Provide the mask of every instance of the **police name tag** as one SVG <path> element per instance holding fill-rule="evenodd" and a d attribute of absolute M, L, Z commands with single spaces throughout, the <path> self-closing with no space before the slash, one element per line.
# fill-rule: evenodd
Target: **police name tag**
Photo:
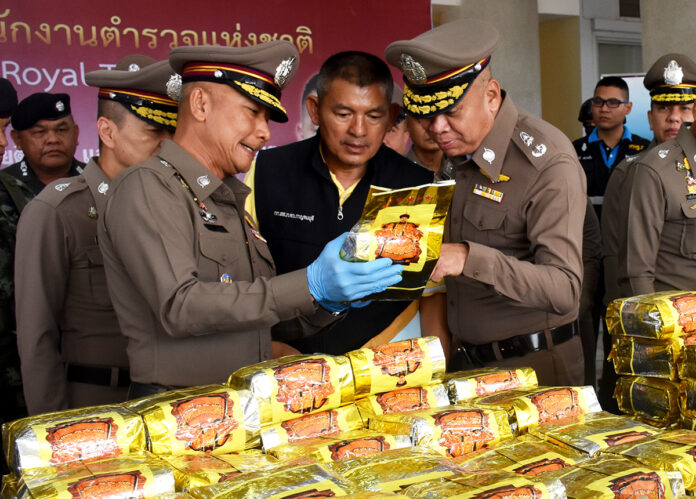
<path fill-rule="evenodd" d="M 500 191 L 479 184 L 474 185 L 473 194 L 490 199 L 498 203 L 501 203 L 504 195 L 504 193 Z"/>

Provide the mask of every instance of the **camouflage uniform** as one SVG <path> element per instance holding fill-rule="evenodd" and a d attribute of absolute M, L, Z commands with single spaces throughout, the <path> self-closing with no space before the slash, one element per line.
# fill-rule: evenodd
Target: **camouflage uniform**
<path fill-rule="evenodd" d="M 14 311 L 14 300 L 13 271 L 15 236 L 20 212 L 23 207 L 34 195 L 25 184 L 4 172 L 0 172 L 0 391 L 3 395 L 4 400 L 0 405 L 0 424 L 26 415 L 26 409 L 22 393 L 16 337 Z"/>

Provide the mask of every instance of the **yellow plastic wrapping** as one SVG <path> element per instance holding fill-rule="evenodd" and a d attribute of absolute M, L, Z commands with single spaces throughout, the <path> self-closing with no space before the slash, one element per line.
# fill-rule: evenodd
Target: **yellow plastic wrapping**
<path fill-rule="evenodd" d="M 410 434 L 414 445 L 428 448 L 448 457 L 457 457 L 496 444 L 513 436 L 505 411 L 500 410 L 455 406 L 449 406 L 440 408 L 396 414 L 386 414 L 369 419 L 369 428 L 377 431 L 395 434 Z"/>
<path fill-rule="evenodd" d="M 228 385 L 233 388 L 250 390 L 257 402 L 262 425 L 277 423 L 297 418 L 303 415 L 337 408 L 354 401 L 354 384 L 350 361 L 346 356 L 316 355 L 288 356 L 259 363 L 239 369 L 228 378 Z"/>
<path fill-rule="evenodd" d="M 497 470 L 486 470 L 471 474 L 466 473 L 421 483 L 410 486 L 404 490 L 404 494 L 413 499 L 428 498 L 481 498 L 502 499 L 516 497 L 534 499 L 566 499 L 565 488 L 561 482 L 557 480 L 530 479 L 508 472 Z"/>
<path fill-rule="evenodd" d="M 660 430 L 654 427 L 634 420 L 625 416 L 618 416 L 604 412 L 576 416 L 572 421 L 559 424 L 548 424 L 530 427 L 529 432 L 534 435 L 560 446 L 572 448 L 586 453 L 591 456 L 609 448 L 633 442 L 658 434 Z"/>
<path fill-rule="evenodd" d="M 322 465 L 315 464 L 300 466 L 290 465 L 268 470 L 264 470 L 243 475 L 236 479 L 210 486 L 193 489 L 189 492 L 195 499 L 255 498 L 274 499 L 296 497 L 326 497 L 343 496 L 353 493 L 361 492 L 361 489 Z"/>
<path fill-rule="evenodd" d="M 331 465 L 332 469 L 340 475 L 345 477 L 362 489 L 390 493 L 400 493 L 409 485 L 452 475 L 456 473 L 456 468 L 450 460 L 443 458 L 437 454 L 417 449 L 400 449 L 364 457 L 335 462 Z"/>
<path fill-rule="evenodd" d="M 505 369 L 493 367 L 488 367 L 472 370 L 452 373 L 447 375 L 444 382 L 448 389 L 452 403 L 457 404 L 478 397 L 488 395 L 507 390 L 538 387 L 536 372 L 530 367 L 524 367 L 513 369 Z"/>
<path fill-rule="evenodd" d="M 329 437 L 322 437 L 304 440 L 291 444 L 287 444 L 272 448 L 267 452 L 282 462 L 302 457 L 309 457 L 321 462 L 330 462 L 375 454 L 391 450 L 411 447 L 411 440 L 409 435 L 398 435 L 386 434 L 368 430 L 356 430 Z"/>
<path fill-rule="evenodd" d="M 679 417 L 679 385 L 672 381 L 656 378 L 620 376 L 617 382 L 614 394 L 619 407 L 622 412 L 664 425 L 677 421 Z"/>
<path fill-rule="evenodd" d="M 627 298 L 623 298 L 612 301 L 607 308 L 606 321 L 610 334 L 615 335 L 660 339 L 689 334 L 696 331 L 696 292 L 686 291 L 666 291 Z"/>
<path fill-rule="evenodd" d="M 364 348 L 346 353 L 350 360 L 355 382 L 355 394 L 356 398 L 404 388 L 424 386 L 444 377 L 446 366 L 445 356 L 438 337 L 421 337 L 382 345 L 372 348 Z"/>
<path fill-rule="evenodd" d="M 266 427 L 261 429 L 261 439 L 263 448 L 267 451 L 272 448 L 284 444 L 297 442 L 306 439 L 335 435 L 340 433 L 363 428 L 363 420 L 357 406 L 353 403 L 346 406 L 310 414 Z"/>
<path fill-rule="evenodd" d="M 654 340 L 635 337 L 626 337 L 618 336 L 614 339 L 612 348 L 609 357 L 612 361 L 617 374 L 656 377 L 674 380 L 678 379 L 678 362 L 682 352 L 684 339 L 677 337 L 661 340 Z"/>
<path fill-rule="evenodd" d="M 341 252 L 341 257 L 348 261 L 371 261 L 381 257 L 390 258 L 395 262 L 405 265 L 401 282 L 380 293 L 370 296 L 373 300 L 411 300 L 419 298 L 423 291 L 440 254 L 444 226 L 455 185 L 454 180 L 435 184 L 427 184 L 411 188 L 392 190 L 371 186 L 360 218 L 347 237 Z"/>
<path fill-rule="evenodd" d="M 601 411 L 593 386 L 583 386 L 581 387 L 542 387 L 504 391 L 470 400 L 469 404 L 478 407 L 497 408 L 505 410 L 515 423 L 518 432 L 523 432 L 533 425 L 556 422 L 574 416 Z"/>
<path fill-rule="evenodd" d="M 364 420 L 379 415 L 406 412 L 442 407 L 450 405 L 450 401 L 446 388 L 440 383 L 436 383 L 428 386 L 408 388 L 391 391 L 369 396 L 355 402 Z"/>
<path fill-rule="evenodd" d="M 663 471 L 642 465 L 631 460 L 619 456 L 603 455 L 579 464 L 577 466 L 549 474 L 563 483 L 566 489 L 567 496 L 577 499 L 596 499 L 601 498 L 614 499 L 651 498 L 658 499 L 681 498 L 685 496 L 685 491 L 682 479 L 678 472 Z"/>
<path fill-rule="evenodd" d="M 104 459 L 115 457 L 125 457 L 134 452 L 145 450 L 146 442 L 143 422 L 139 416 L 126 408 L 114 405 L 105 405 L 48 413 L 16 420 L 3 426 L 3 446 L 10 467 L 18 477 L 25 470 L 50 466 L 62 465 L 80 461 Z"/>
<path fill-rule="evenodd" d="M 696 334 L 692 334 L 684 337 L 684 346 L 679 361 L 679 376 L 682 378 L 689 378 L 696 379 Z"/>
<path fill-rule="evenodd" d="M 281 463 L 271 456 L 265 455 L 260 452 L 239 453 L 215 456 L 206 454 L 192 454 L 169 456 L 161 458 L 173 469 L 177 491 L 186 491 L 196 488 L 226 481 L 243 473 L 276 467 Z"/>
<path fill-rule="evenodd" d="M 257 403 L 248 390 L 233 390 L 224 385 L 208 385 L 165 392 L 148 398 L 129 403 L 131 408 L 142 416 L 148 431 L 150 451 L 158 455 L 203 453 L 224 454 L 258 446 L 260 426 Z"/>
<path fill-rule="evenodd" d="M 696 489 L 696 441 L 696 432 L 688 430 L 674 430 L 659 434 L 652 438 L 643 440 L 631 445 L 616 449 L 622 456 L 631 458 L 653 469 L 668 471 L 677 471 L 681 473 L 685 488 L 690 491 Z"/>
<path fill-rule="evenodd" d="M 86 463 L 84 468 L 57 475 L 35 476 L 31 479 L 24 478 L 24 484 L 34 499 L 115 498 L 151 497 L 160 494 L 175 492 L 173 471 L 162 461 L 153 456 L 141 455 L 131 457 Z"/>

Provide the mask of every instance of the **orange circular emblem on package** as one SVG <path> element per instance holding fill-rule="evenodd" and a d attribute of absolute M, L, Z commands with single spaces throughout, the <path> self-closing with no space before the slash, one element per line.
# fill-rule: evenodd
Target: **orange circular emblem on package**
<path fill-rule="evenodd" d="M 329 396 L 335 392 L 330 377 L 330 365 L 323 359 L 311 359 L 297 361 L 281 365 L 274 369 L 274 376 L 278 384 L 278 392 L 276 398 L 278 402 L 283 403 L 286 410 L 295 413 L 305 413 L 314 411 L 322 407 L 328 400 Z"/>
<path fill-rule="evenodd" d="M 94 417 L 81 420 L 62 423 L 47 429 L 46 440 L 51 444 L 52 452 L 50 463 L 56 465 L 81 460 L 115 457 L 121 454 L 121 450 L 116 439 L 118 428 L 111 417 L 103 418 Z"/>
<path fill-rule="evenodd" d="M 173 415 L 177 420 L 176 438 L 185 442 L 187 447 L 196 451 L 211 451 L 225 444 L 239 425 L 233 416 L 233 401 L 229 400 L 229 393 L 218 393 L 206 395 L 196 396 L 171 403 Z"/>
<path fill-rule="evenodd" d="M 411 339 L 387 344 L 372 349 L 374 353 L 374 363 L 386 374 L 398 378 L 396 387 L 406 386 L 406 375 L 411 374 L 421 367 L 425 354 L 416 340 Z"/>

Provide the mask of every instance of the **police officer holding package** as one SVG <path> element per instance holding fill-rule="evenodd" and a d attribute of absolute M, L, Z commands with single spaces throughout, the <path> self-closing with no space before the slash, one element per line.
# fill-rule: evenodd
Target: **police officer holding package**
<path fill-rule="evenodd" d="M 125 401 L 130 382 L 126 352 L 127 340 L 122 334 L 108 293 L 101 252 L 97 242 L 97 220 L 102 215 L 112 179 L 124 169 L 153 155 L 166 137 L 170 137 L 176 125 L 177 103 L 166 96 L 166 83 L 173 72 L 167 60 L 158 62 L 146 56 L 134 55 L 123 58 L 113 70 L 94 71 L 86 75 L 87 84 L 99 89 L 97 128 L 100 140 L 100 156 L 91 159 L 81 174 L 53 182 L 28 204 L 21 217 L 17 237 L 16 273 L 19 277 L 16 290 L 18 337 L 25 396 L 31 414 L 85 406 Z"/>
<path fill-rule="evenodd" d="M 391 43 L 384 52 L 388 61 L 405 72 L 404 104 L 408 113 L 420 120 L 432 138 L 455 163 L 456 189 L 450 209 L 441 255 L 430 279 L 437 281 L 445 277 L 447 294 L 429 298 L 436 306 L 447 307 L 446 319 L 459 353 L 453 356 L 450 369 L 464 368 L 465 355 L 472 363 L 499 366 L 533 366 L 542 385 L 571 385 L 583 382 L 583 361 L 577 318 L 582 276 L 581 254 L 583 223 L 586 208 L 585 179 L 571 143 L 559 130 L 517 108 L 490 73 L 491 54 L 498 41 L 498 31 L 487 22 L 464 19 L 440 26 L 413 39 Z"/>
<path fill-rule="evenodd" d="M 677 118 L 681 126 L 674 138 L 658 144 L 635 160 L 628 170 L 621 189 L 625 212 L 619 211 L 619 216 L 624 217 L 625 225 L 620 220 L 617 225 L 627 227 L 620 232 L 617 277 L 620 296 L 629 296 L 667 290 L 693 290 L 696 286 L 696 176 L 693 171 L 696 164 L 696 130 L 692 125 L 690 130 L 685 122 L 690 117 L 685 104 L 693 103 L 696 98 L 696 65 L 691 59 L 674 54 L 669 54 L 656 62 L 647 73 L 643 84 L 651 90 L 651 127 L 660 126 L 655 112 L 669 112 L 673 119 L 665 122 L 668 132 Z"/>
<path fill-rule="evenodd" d="M 99 234 L 110 291 L 123 333 L 127 336 L 132 383 L 131 398 L 178 387 L 222 382 L 237 368 L 271 358 L 271 326 L 285 320 L 302 333 L 312 333 L 334 321 L 347 308 L 341 302 L 356 300 L 400 281 L 403 267 L 383 258 L 369 263 L 346 263 L 338 257 L 345 235 L 328 243 L 319 257 L 306 268 L 277 276 L 268 247 L 244 209 L 248 188 L 234 176 L 248 170 L 254 157 L 270 138 L 268 119 L 286 123 L 287 115 L 280 101 L 281 90 L 297 69 L 299 53 L 290 42 L 278 41 L 242 48 L 210 46 L 179 47 L 170 52 L 170 64 L 181 76 L 179 122 L 172 141 L 165 141 L 157 156 L 127 170 L 113 182 L 104 217 L 100 217 Z M 172 94 L 177 92 L 176 80 L 171 81 Z"/>

